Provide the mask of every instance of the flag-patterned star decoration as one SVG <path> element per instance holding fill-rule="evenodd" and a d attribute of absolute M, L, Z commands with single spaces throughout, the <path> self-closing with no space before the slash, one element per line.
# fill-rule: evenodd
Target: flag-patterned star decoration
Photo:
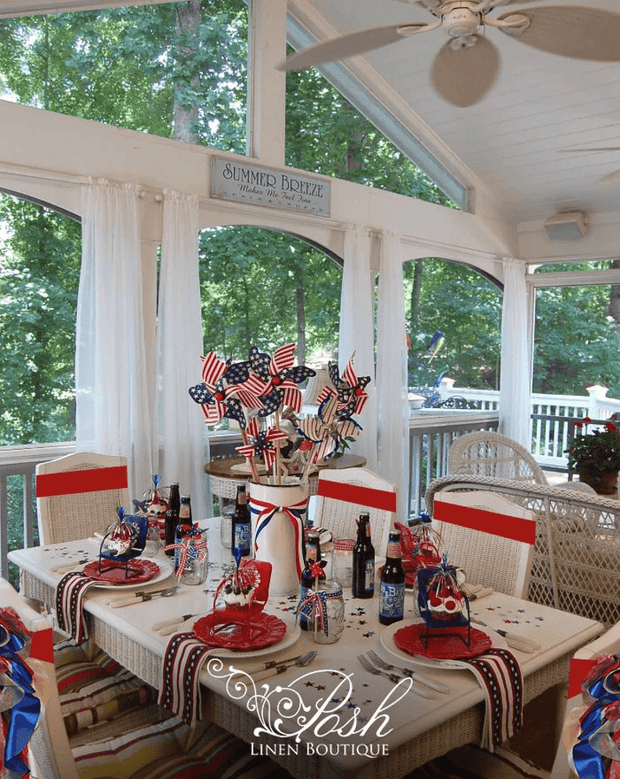
<path fill-rule="evenodd" d="M 330 380 L 333 388 L 328 385 L 322 390 L 317 399 L 319 405 L 329 398 L 335 395 L 338 400 L 338 418 L 349 418 L 353 414 L 359 414 L 363 409 L 368 398 L 368 394 L 365 389 L 371 380 L 370 376 L 358 377 L 353 369 L 353 356 L 349 361 L 341 377 L 336 363 L 330 362 L 328 366 Z"/>
<path fill-rule="evenodd" d="M 311 451 L 311 462 L 315 464 L 335 454 L 340 450 L 344 451 L 348 445 L 347 439 L 357 436 L 362 429 L 360 425 L 350 418 L 339 419 L 338 398 L 334 395 L 323 402 L 319 409 L 317 416 L 307 417 L 301 420 L 298 425 L 298 432 L 314 445 Z"/>
<path fill-rule="evenodd" d="M 277 348 L 271 357 L 266 353 L 262 352 L 255 346 L 251 347 L 248 360 L 253 374 L 244 385 L 262 401 L 263 407 L 259 412 L 259 416 L 264 417 L 276 412 L 282 406 L 289 406 L 297 413 L 301 411 L 303 400 L 301 390 L 297 386 L 311 376 L 315 376 L 315 370 L 302 366 L 293 366 L 296 344 L 291 343 Z"/>
<path fill-rule="evenodd" d="M 203 382 L 190 388 L 189 393 L 193 400 L 201 405 L 206 424 L 211 425 L 216 424 L 224 417 L 237 420 L 244 429 L 246 425 L 244 408 L 257 409 L 262 407 L 262 402 L 245 385 L 250 375 L 250 367 L 247 361 L 236 363 L 225 362 L 216 356 L 215 352 L 210 352 L 203 358 L 202 374 Z"/>
<path fill-rule="evenodd" d="M 249 459 L 256 457 L 263 457 L 266 468 L 270 471 L 276 458 L 276 449 L 273 442 L 289 440 L 287 434 L 278 428 L 270 428 L 266 430 L 259 430 L 258 418 L 255 416 L 250 422 L 247 428 L 248 439 L 251 439 L 248 444 L 236 448 L 240 454 Z"/>

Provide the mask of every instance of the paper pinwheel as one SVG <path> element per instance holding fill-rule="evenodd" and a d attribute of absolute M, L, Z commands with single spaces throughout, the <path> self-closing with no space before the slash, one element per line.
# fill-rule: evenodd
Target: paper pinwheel
<path fill-rule="evenodd" d="M 264 417 L 276 412 L 282 405 L 289 406 L 299 413 L 302 407 L 302 393 L 297 385 L 316 373 L 306 366 L 293 366 L 296 344 L 290 343 L 276 349 L 271 357 L 254 346 L 249 350 L 249 363 L 253 373 L 245 384 L 248 389 L 261 399 L 263 407 L 259 412 L 259 416 Z"/>
<path fill-rule="evenodd" d="M 262 408 L 262 403 L 257 397 L 246 385 L 250 375 L 249 370 L 250 366 L 248 361 L 233 364 L 224 361 L 217 357 L 214 352 L 209 352 L 203 359 L 202 373 L 203 383 L 194 386 L 189 389 L 189 393 L 193 400 L 201 405 L 205 418 L 206 424 L 211 425 L 220 421 L 223 417 L 235 419 L 245 429 L 246 421 L 243 407 L 250 409 Z"/>
<path fill-rule="evenodd" d="M 340 449 L 345 449 L 347 437 L 358 435 L 362 427 L 350 418 L 342 419 L 337 418 L 339 411 L 338 406 L 339 402 L 337 396 L 332 396 L 323 402 L 316 417 L 307 417 L 300 421 L 297 428 L 300 434 L 314 445 L 309 462 L 316 463 L 334 454 Z"/>
<path fill-rule="evenodd" d="M 247 429 L 248 439 L 252 437 L 253 441 L 236 448 L 244 457 L 250 459 L 256 456 L 262 456 L 268 471 L 272 468 L 276 458 L 276 449 L 273 442 L 288 440 L 288 435 L 278 428 L 271 428 L 261 431 L 259 430 L 257 417 L 254 417 L 249 424 Z"/>
<path fill-rule="evenodd" d="M 353 414 L 359 414 L 364 407 L 368 398 L 368 394 L 364 388 L 371 382 L 370 376 L 358 377 L 353 368 L 353 357 L 351 357 L 341 377 L 336 363 L 329 362 L 328 366 L 330 378 L 333 388 L 327 385 L 319 395 L 317 399 L 319 404 L 331 397 L 336 396 L 338 400 L 337 414 L 339 419 L 349 418 Z"/>

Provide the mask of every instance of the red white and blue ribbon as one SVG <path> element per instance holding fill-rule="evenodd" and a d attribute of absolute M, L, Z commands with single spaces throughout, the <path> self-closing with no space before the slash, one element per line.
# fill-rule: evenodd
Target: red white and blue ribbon
<path fill-rule="evenodd" d="M 591 703 L 579 720 L 580 729 L 576 744 L 572 748 L 571 757 L 579 777 L 591 779 L 616 779 L 620 774 L 620 693 L 620 655 L 603 655 L 597 659 L 582 686 L 585 695 Z"/>
<path fill-rule="evenodd" d="M 2 722 L 3 726 L 0 730 L 0 744 L 2 751 L 0 758 L 0 774 L 18 778 L 29 775 L 29 768 L 27 762 L 27 748 L 39 718 L 41 706 L 40 700 L 35 695 L 33 673 L 21 655 L 28 654 L 30 635 L 13 609 L 7 608 L 0 611 L 0 683 L 4 688 L 8 685 L 14 688 L 12 705 L 5 714 Z"/>
<path fill-rule="evenodd" d="M 254 539 L 255 550 L 259 550 L 259 540 L 261 535 L 268 526 L 275 514 L 280 512 L 286 515 L 294 528 L 295 540 L 295 561 L 297 572 L 300 579 L 305 563 L 303 553 L 303 518 L 307 507 L 308 499 L 306 498 L 290 506 L 277 506 L 252 497 L 250 503 L 251 513 L 256 516 L 256 530 Z"/>
<path fill-rule="evenodd" d="M 180 543 L 176 543 L 165 546 L 165 552 L 170 551 L 179 550 L 179 555 L 178 564 L 174 574 L 180 579 L 187 568 L 190 561 L 196 560 L 202 562 L 207 556 L 207 544 L 206 539 L 198 535 L 187 535 Z"/>
<path fill-rule="evenodd" d="M 83 611 L 83 602 L 85 593 L 88 588 L 97 584 L 96 580 L 92 579 L 80 572 L 69 572 L 58 583 L 56 591 L 56 608 L 59 628 L 71 635 L 78 644 L 82 643 L 89 637 Z"/>
<path fill-rule="evenodd" d="M 201 716 L 201 693 L 200 676 L 201 670 L 213 647 L 197 639 L 193 632 L 187 632 L 174 634 L 169 641 L 165 651 L 162 668 L 161 687 L 158 703 L 184 719 L 189 725 L 193 725 Z"/>

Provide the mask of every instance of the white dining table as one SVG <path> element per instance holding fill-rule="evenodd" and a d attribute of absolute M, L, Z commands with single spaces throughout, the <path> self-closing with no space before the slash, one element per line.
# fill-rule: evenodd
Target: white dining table
<path fill-rule="evenodd" d="M 258 652 L 214 653 L 206 662 L 201 675 L 203 715 L 248 741 L 254 754 L 268 754 L 299 779 L 364 779 L 371 777 L 395 779 L 457 746 L 480 741 L 484 712 L 484 693 L 470 670 L 416 660 L 396 648 L 392 637 L 397 627 L 383 627 L 378 620 L 378 597 L 367 600 L 345 599 L 346 626 L 341 638 L 333 644 L 316 644 L 311 635 L 297 629 L 294 615 L 297 595 L 269 599 L 266 609 L 287 622 L 287 631 L 281 643 Z M 166 579 L 166 558 L 161 555 L 162 573 L 158 580 L 139 587 L 90 587 L 84 599 L 90 638 L 130 670 L 157 688 L 161 686 L 162 663 L 168 639 L 152 628 L 162 620 L 193 615 L 178 628 L 184 632 L 212 609 L 214 588 L 231 569 L 233 556 L 220 543 L 219 518 L 204 521 L 208 529 L 209 577 L 205 585 L 183 586 L 170 598 L 157 597 L 115 609 L 113 604 L 137 591 L 154 591 L 175 583 L 171 575 Z M 494 629 L 508 630 L 540 646 L 531 654 L 512 649 L 523 674 L 524 704 L 551 687 L 567 682 L 572 654 L 604 631 L 599 622 L 494 592 L 471 602 L 471 616 L 484 622 L 492 632 L 494 646 L 506 645 Z M 97 559 L 99 547 L 95 538 L 13 551 L 8 558 L 20 568 L 22 594 L 54 607 L 55 588 L 62 575 L 57 567 Z M 371 649 L 396 666 L 413 669 L 424 684 L 396 681 L 367 672 L 356 658 Z M 254 681 L 251 676 L 268 661 L 294 657 L 316 649 L 316 659 L 306 668 L 292 666 L 279 675 Z M 405 621 L 417 619 L 413 593 L 406 593 Z M 426 685 L 434 683 L 447 691 L 439 692 Z"/>

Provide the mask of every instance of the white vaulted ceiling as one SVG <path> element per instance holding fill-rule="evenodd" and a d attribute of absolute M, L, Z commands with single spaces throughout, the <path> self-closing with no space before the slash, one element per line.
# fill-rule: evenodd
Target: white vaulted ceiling
<path fill-rule="evenodd" d="M 449 104 L 434 91 L 430 82 L 430 64 L 447 37 L 441 29 L 420 34 L 345 61 L 336 67 L 359 79 L 392 117 L 396 117 L 430 153 L 443 163 L 463 186 L 486 192 L 500 208 L 504 217 L 514 224 L 543 219 L 561 210 L 583 210 L 593 214 L 617 212 L 620 204 L 620 183 L 598 186 L 601 178 L 620 168 L 620 151 L 589 153 L 565 153 L 562 149 L 620 145 L 620 64 L 577 60 L 540 51 L 487 27 L 487 34 L 500 51 L 501 71 L 496 83 L 479 103 L 463 109 Z M 321 41 L 354 31 L 403 22 L 430 22 L 434 18 L 422 7 L 397 0 L 289 0 L 289 13 L 295 26 L 304 29 L 314 40 Z M 554 0 L 553 4 L 589 6 L 620 12 L 619 0 Z M 532 6 L 551 5 L 551 0 L 535 0 L 531 3 L 512 3 L 509 8 L 495 9 L 494 16 Z"/>

